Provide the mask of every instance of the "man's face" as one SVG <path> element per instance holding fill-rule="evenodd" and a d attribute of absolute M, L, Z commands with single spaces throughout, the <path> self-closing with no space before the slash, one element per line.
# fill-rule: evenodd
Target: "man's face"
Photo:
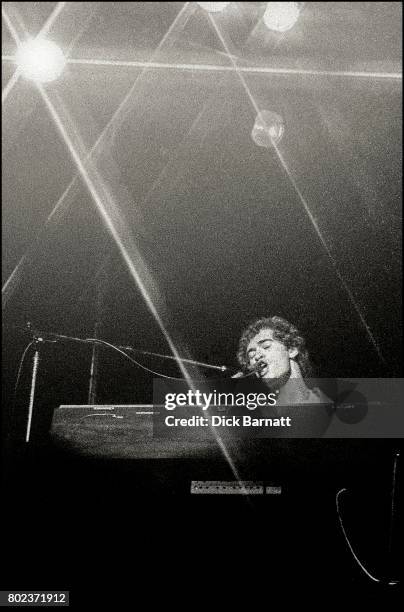
<path fill-rule="evenodd" d="M 278 340 L 274 339 L 274 332 L 270 329 L 263 329 L 257 335 L 252 338 L 247 347 L 247 362 L 250 368 L 255 368 L 258 364 L 258 374 L 260 378 L 267 378 L 276 379 L 286 374 L 290 369 L 290 359 L 298 354 L 296 349 L 288 349 L 283 343 Z"/>

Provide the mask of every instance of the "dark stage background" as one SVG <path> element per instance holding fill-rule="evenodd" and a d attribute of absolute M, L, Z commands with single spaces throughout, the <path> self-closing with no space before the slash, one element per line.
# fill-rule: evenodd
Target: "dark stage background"
<path fill-rule="evenodd" d="M 280 36 L 261 25 L 263 3 L 235 3 L 213 18 L 237 66 L 258 70 L 241 74 L 257 106 L 282 115 L 286 132 L 278 147 L 287 171 L 274 151 L 256 146 L 251 137 L 256 111 L 208 16 L 196 3 L 67 3 L 51 27 L 50 35 L 74 60 L 103 59 L 102 66 L 70 62 L 60 79 L 45 88 L 78 154 L 89 151 L 106 128 L 105 136 L 88 171 L 133 258 L 136 270 L 181 355 L 234 368 L 239 333 L 251 319 L 278 314 L 296 324 L 304 334 L 319 377 L 402 377 L 401 210 L 401 2 L 306 3 L 296 27 Z M 239 574 L 246 578 L 245 592 L 253 597 L 281 584 L 300 582 L 314 592 L 324 585 L 334 588 L 390 589 L 371 582 L 353 561 L 339 529 L 334 497 L 340 486 L 350 489 L 343 501 L 345 518 L 362 557 L 377 576 L 395 573 L 401 563 L 396 542 L 388 559 L 393 458 L 402 440 L 270 440 L 260 456 L 240 458 L 241 474 L 284 486 L 281 497 L 256 500 L 191 497 L 188 484 L 195 479 L 232 479 L 223 460 L 159 459 L 155 448 L 149 460 L 120 461 L 84 458 L 54 446 L 48 434 L 55 407 L 87 403 L 92 346 L 65 341 L 41 345 L 31 444 L 23 444 L 33 354 L 29 349 L 22 365 L 18 389 L 14 389 L 21 356 L 31 337 L 23 330 L 29 320 L 37 329 L 83 338 L 96 336 L 114 344 L 163 354 L 171 351 L 82 177 L 70 185 L 77 169 L 62 133 L 32 82 L 19 78 L 3 105 L 3 384 L 6 515 L 3 521 L 8 562 L 5 580 L 13 588 L 75 589 L 82 582 L 81 601 L 102 600 L 91 589 L 102 584 L 112 599 L 118 583 L 126 594 L 135 580 L 137 589 L 172 576 L 169 588 L 179 594 L 187 581 L 202 598 L 213 579 L 234 594 Z M 153 376 L 107 348 L 99 347 L 95 404 L 151 404 Z M 57 3 L 6 3 L 6 9 L 20 36 L 23 28 L 36 35 Z M 15 43 L 3 19 L 3 89 L 14 72 Z M 180 375 L 169 361 L 137 355 L 143 365 L 167 375 Z M 398 486 L 395 541 L 401 527 L 402 495 Z M 142 68 L 142 60 L 171 66 Z M 180 552 L 180 564 L 173 568 L 173 551 Z M 47 560 L 38 564 L 39 550 Z"/>

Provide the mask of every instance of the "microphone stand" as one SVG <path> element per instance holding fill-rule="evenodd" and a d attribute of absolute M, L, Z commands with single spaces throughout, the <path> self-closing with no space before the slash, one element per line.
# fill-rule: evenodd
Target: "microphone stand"
<path fill-rule="evenodd" d="M 177 358 L 171 355 L 156 353 L 133 348 L 128 346 L 119 346 L 118 348 L 128 351 L 145 355 L 157 357 L 164 359 L 171 360 L 177 360 Z M 229 368 L 223 365 L 219 366 L 211 364 L 204 362 L 193 360 L 185 358 L 180 358 L 180 362 L 188 363 L 192 365 L 197 365 L 204 368 L 218 370 L 224 372 L 228 370 Z"/>
<path fill-rule="evenodd" d="M 35 349 L 34 351 L 31 382 L 29 404 L 28 408 L 27 425 L 25 437 L 25 442 L 28 443 L 30 439 L 35 394 L 39 362 L 39 350 L 41 343 L 46 341 L 53 342 L 57 340 L 46 338 L 46 334 L 42 334 L 32 328 L 31 323 L 27 322 L 27 328 L 33 335 L 33 341 Z"/>
<path fill-rule="evenodd" d="M 95 290 L 95 322 L 93 335 L 94 339 L 98 338 L 102 323 L 105 298 L 108 290 L 108 269 L 111 260 L 110 255 L 103 264 L 99 273 Z M 88 405 L 92 405 L 96 403 L 96 399 L 98 382 L 99 358 L 100 344 L 95 342 L 93 343 L 92 356 L 90 370 L 90 375 L 88 393 Z"/>
<path fill-rule="evenodd" d="M 34 400 L 36 383 L 37 375 L 39 360 L 39 344 L 40 340 L 36 339 L 34 342 L 35 350 L 33 358 L 33 364 L 31 384 L 29 404 L 28 410 L 27 425 L 26 433 L 25 438 L 25 442 L 28 443 L 30 438 L 32 419 Z"/>
<path fill-rule="evenodd" d="M 112 344 L 97 338 L 82 338 L 64 335 L 51 332 L 45 332 L 32 328 L 29 322 L 27 326 L 30 333 L 34 334 L 34 338 L 38 337 L 42 341 L 56 342 L 58 340 L 64 340 L 88 344 L 89 343 Z M 145 355 L 157 357 L 168 360 L 177 360 L 177 358 L 171 355 L 157 353 L 138 349 L 128 346 L 112 345 L 119 349 Z M 179 358 L 179 361 L 195 365 L 198 365 L 203 368 L 212 369 L 224 372 L 234 368 L 223 365 L 216 365 L 205 362 L 183 358 Z"/>
<path fill-rule="evenodd" d="M 102 339 L 85 339 L 49 332 L 45 332 L 33 328 L 29 321 L 24 331 L 28 331 L 32 336 L 35 349 L 34 351 L 33 360 L 31 381 L 30 396 L 28 410 L 27 425 L 25 437 L 25 441 L 27 444 L 30 440 L 33 413 L 36 387 L 40 355 L 40 345 L 45 342 L 70 341 L 88 344 L 91 343 L 98 343 L 103 344 Z M 127 346 L 117 346 L 116 348 L 145 355 L 158 357 L 163 359 L 176 360 L 174 356 L 135 349 Z M 180 358 L 180 361 L 205 368 L 217 370 L 224 372 L 230 369 L 223 365 L 219 366 L 195 360 Z"/>

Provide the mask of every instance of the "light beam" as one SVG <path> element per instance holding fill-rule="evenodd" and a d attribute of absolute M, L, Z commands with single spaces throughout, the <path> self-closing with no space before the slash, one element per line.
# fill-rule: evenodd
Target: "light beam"
<path fill-rule="evenodd" d="M 2 91 L 2 104 L 4 104 L 8 96 L 16 84 L 19 78 L 20 74 L 20 70 L 21 69 L 17 68 L 11 77 Z"/>
<path fill-rule="evenodd" d="M 183 361 L 180 356 L 172 339 L 162 320 L 146 286 L 144 275 L 145 267 L 128 231 L 116 205 L 93 164 L 89 162 L 88 157 L 80 153 L 77 146 L 73 143 L 72 136 L 67 130 L 50 98 L 42 85 L 38 84 L 38 89 L 73 159 L 83 180 L 89 191 L 105 225 L 111 234 L 127 266 L 129 271 L 150 311 L 164 336 L 181 372 L 190 388 L 195 392 L 195 385 Z M 234 463 L 217 431 L 212 427 L 213 434 L 236 478 L 242 483 Z M 143 274 L 138 270 L 143 268 Z"/>
<path fill-rule="evenodd" d="M 43 228 L 29 248 L 27 254 L 22 257 L 2 287 L 2 308 L 5 308 L 9 300 L 21 281 L 23 275 L 24 267 L 32 258 L 36 249 L 50 224 L 58 221 L 61 215 L 65 212 L 64 205 L 75 186 L 78 185 L 79 175 L 75 175 L 55 205 L 48 217 Z M 112 130 L 119 116 L 123 114 L 125 108 L 129 103 L 137 85 L 142 77 L 146 72 L 149 64 L 146 62 L 140 75 L 138 75 L 129 91 L 120 104 L 109 121 L 100 134 L 95 143 L 89 152 L 85 161 L 90 160 L 94 154 L 100 152 L 102 146 Z M 176 16 L 168 30 L 164 35 L 156 49 L 152 57 L 156 55 L 164 44 L 168 37 L 177 27 L 184 26 L 188 19 L 190 13 L 189 8 L 189 2 L 186 2 Z M 69 201 L 65 208 L 69 207 Z"/>
<path fill-rule="evenodd" d="M 92 59 L 68 58 L 67 64 L 73 64 L 95 66 L 107 66 L 143 68 L 159 70 L 173 70 L 215 72 L 233 72 L 257 74 L 282 75 L 311 76 L 339 77 L 358 78 L 385 79 L 402 80 L 402 73 L 394 72 L 348 71 L 338 71 L 307 69 L 300 69 L 284 68 L 280 67 L 274 68 L 263 66 L 232 66 L 209 64 L 173 63 L 149 61 L 127 60 Z"/>
<path fill-rule="evenodd" d="M 5 10 L 3 6 L 2 8 L 2 16 L 5 21 L 9 31 L 17 46 L 20 44 L 20 38 L 17 32 L 17 31 L 8 15 Z"/>
<path fill-rule="evenodd" d="M 371 330 L 367 323 L 359 305 L 356 300 L 350 288 L 341 274 L 336 261 L 330 250 L 326 241 L 323 236 L 316 220 L 312 213 L 306 200 L 300 190 L 283 157 L 275 142 L 271 138 L 273 147 L 281 164 L 293 187 L 312 225 L 319 240 L 323 247 L 334 270 L 341 284 L 345 290 L 351 303 L 359 318 L 366 332 L 369 339 L 383 364 L 387 365 L 381 350 Z M 237 72 L 240 80 L 257 115 L 261 112 L 243 76 L 239 70 L 232 56 L 229 54 L 226 42 L 216 23 L 211 14 L 207 14 L 225 50 L 228 54 L 229 58 Z"/>
<path fill-rule="evenodd" d="M 38 84 L 38 89 L 44 102 L 50 113 L 66 145 L 83 181 L 88 189 L 104 223 L 111 234 L 126 264 L 131 275 L 148 307 L 160 328 L 169 345 L 188 384 L 192 384 L 187 371 L 183 365 L 172 341 L 147 290 L 145 282 L 136 266 L 135 262 L 140 263 L 141 257 L 131 239 L 129 232 L 125 230 L 125 221 L 121 216 L 116 205 L 98 173 L 96 167 L 89 161 L 88 157 L 79 152 L 78 144 L 73 143 L 73 137 L 66 128 L 57 111 L 48 94 L 42 86 Z"/>

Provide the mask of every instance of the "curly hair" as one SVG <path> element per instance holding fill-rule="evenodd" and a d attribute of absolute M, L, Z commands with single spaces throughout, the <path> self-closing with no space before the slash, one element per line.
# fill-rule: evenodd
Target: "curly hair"
<path fill-rule="evenodd" d="M 249 324 L 242 334 L 239 343 L 237 357 L 239 363 L 244 371 L 248 371 L 247 348 L 250 341 L 254 337 L 263 329 L 269 329 L 273 330 L 273 335 L 275 339 L 283 343 L 288 349 L 295 348 L 299 351 L 295 359 L 300 368 L 303 378 L 310 378 L 313 374 L 313 369 L 311 364 L 306 346 L 305 340 L 297 328 L 286 320 L 278 316 L 274 316 L 269 318 L 261 318 Z"/>

